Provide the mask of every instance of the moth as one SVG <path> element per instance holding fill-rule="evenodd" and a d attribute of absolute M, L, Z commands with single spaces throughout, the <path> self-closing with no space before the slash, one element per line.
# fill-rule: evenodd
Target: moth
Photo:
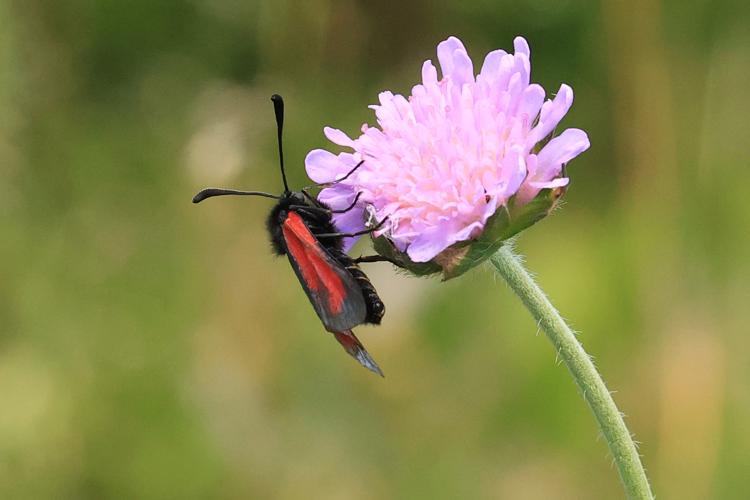
<path fill-rule="evenodd" d="M 333 222 L 333 214 L 347 212 L 355 207 L 359 198 L 359 193 L 350 206 L 341 210 L 334 210 L 316 199 L 305 189 L 293 192 L 289 189 L 284 168 L 282 138 L 284 115 L 284 104 L 281 96 L 274 94 L 271 98 L 275 110 L 280 166 L 284 190 L 280 195 L 257 191 L 244 191 L 221 188 L 205 188 L 194 196 L 193 203 L 198 203 L 210 197 L 227 195 L 258 196 L 277 200 L 267 219 L 266 224 L 274 253 L 287 256 L 290 264 L 314 309 L 326 330 L 331 333 L 346 351 L 366 368 L 381 376 L 382 371 L 351 329 L 362 324 L 380 324 L 385 312 L 385 306 L 367 276 L 357 265 L 361 262 L 373 262 L 389 260 L 378 256 L 370 256 L 353 259 L 342 250 L 344 238 L 369 234 L 381 227 L 385 219 L 367 229 L 353 233 L 341 233 Z M 346 175 L 334 182 L 340 182 L 356 171 L 364 162 L 360 162 Z"/>

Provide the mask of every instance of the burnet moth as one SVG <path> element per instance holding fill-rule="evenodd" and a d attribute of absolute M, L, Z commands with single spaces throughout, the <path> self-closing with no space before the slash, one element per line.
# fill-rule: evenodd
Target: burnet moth
<path fill-rule="evenodd" d="M 361 324 L 380 324 L 385 311 L 384 305 L 365 273 L 358 266 L 358 262 L 372 262 L 386 260 L 378 256 L 372 256 L 353 259 L 342 251 L 343 238 L 368 234 L 378 229 L 384 221 L 368 229 L 354 233 L 340 233 L 332 221 L 333 214 L 345 212 L 354 208 L 359 197 L 355 198 L 350 207 L 337 211 L 318 201 L 304 189 L 296 192 L 289 190 L 284 169 L 282 138 L 284 104 L 280 95 L 271 96 L 275 112 L 280 165 L 284 191 L 278 196 L 269 193 L 218 188 L 205 188 L 194 196 L 193 203 L 198 203 L 210 197 L 228 195 L 260 196 L 278 200 L 267 218 L 266 223 L 274 252 L 278 255 L 286 255 L 313 307 L 327 331 L 331 332 L 347 352 L 366 368 L 382 376 L 382 372 L 377 364 L 351 330 Z M 335 183 L 339 182 L 353 173 L 363 163 L 361 162 Z"/>

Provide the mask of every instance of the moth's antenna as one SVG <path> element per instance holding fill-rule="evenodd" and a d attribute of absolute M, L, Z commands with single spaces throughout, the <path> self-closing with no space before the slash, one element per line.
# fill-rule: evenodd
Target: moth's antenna
<path fill-rule="evenodd" d="M 253 191 L 242 191 L 230 189 L 216 188 L 207 188 L 202 190 L 194 196 L 192 202 L 195 203 L 199 203 L 208 198 L 216 196 L 229 195 L 259 196 L 276 199 L 280 199 L 280 197 L 269 193 Z"/>
<path fill-rule="evenodd" d="M 277 133 L 280 165 L 284 187 L 284 194 L 288 194 L 290 192 L 288 186 L 284 168 L 282 141 L 282 135 L 284 116 L 284 105 L 282 97 L 277 94 L 270 96 L 274 106 L 275 115 L 277 126 Z"/>

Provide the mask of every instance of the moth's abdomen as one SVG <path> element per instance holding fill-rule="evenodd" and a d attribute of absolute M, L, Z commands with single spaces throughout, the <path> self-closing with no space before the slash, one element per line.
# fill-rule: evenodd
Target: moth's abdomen
<path fill-rule="evenodd" d="M 332 250 L 331 253 L 335 259 L 339 261 L 345 268 L 355 279 L 362 291 L 366 306 L 367 312 L 365 322 L 368 323 L 379 325 L 385 313 L 385 306 L 374 287 L 367 276 L 354 262 L 349 256 L 341 251 L 336 250 Z"/>

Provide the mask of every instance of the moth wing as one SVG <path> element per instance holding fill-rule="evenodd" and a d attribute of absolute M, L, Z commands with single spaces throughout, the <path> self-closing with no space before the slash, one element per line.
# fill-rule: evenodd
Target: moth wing
<path fill-rule="evenodd" d="M 327 330 L 331 332 L 339 332 L 348 330 L 364 322 L 367 314 L 367 308 L 361 287 L 353 276 L 341 263 L 334 259 L 312 233 L 300 215 L 291 210 L 281 225 L 287 255 L 296 274 L 316 312 Z"/>
<path fill-rule="evenodd" d="M 337 332 L 332 333 L 345 351 L 358 361 L 361 365 L 384 378 L 384 375 L 381 369 L 359 340 L 350 329 L 349 331 Z"/>

